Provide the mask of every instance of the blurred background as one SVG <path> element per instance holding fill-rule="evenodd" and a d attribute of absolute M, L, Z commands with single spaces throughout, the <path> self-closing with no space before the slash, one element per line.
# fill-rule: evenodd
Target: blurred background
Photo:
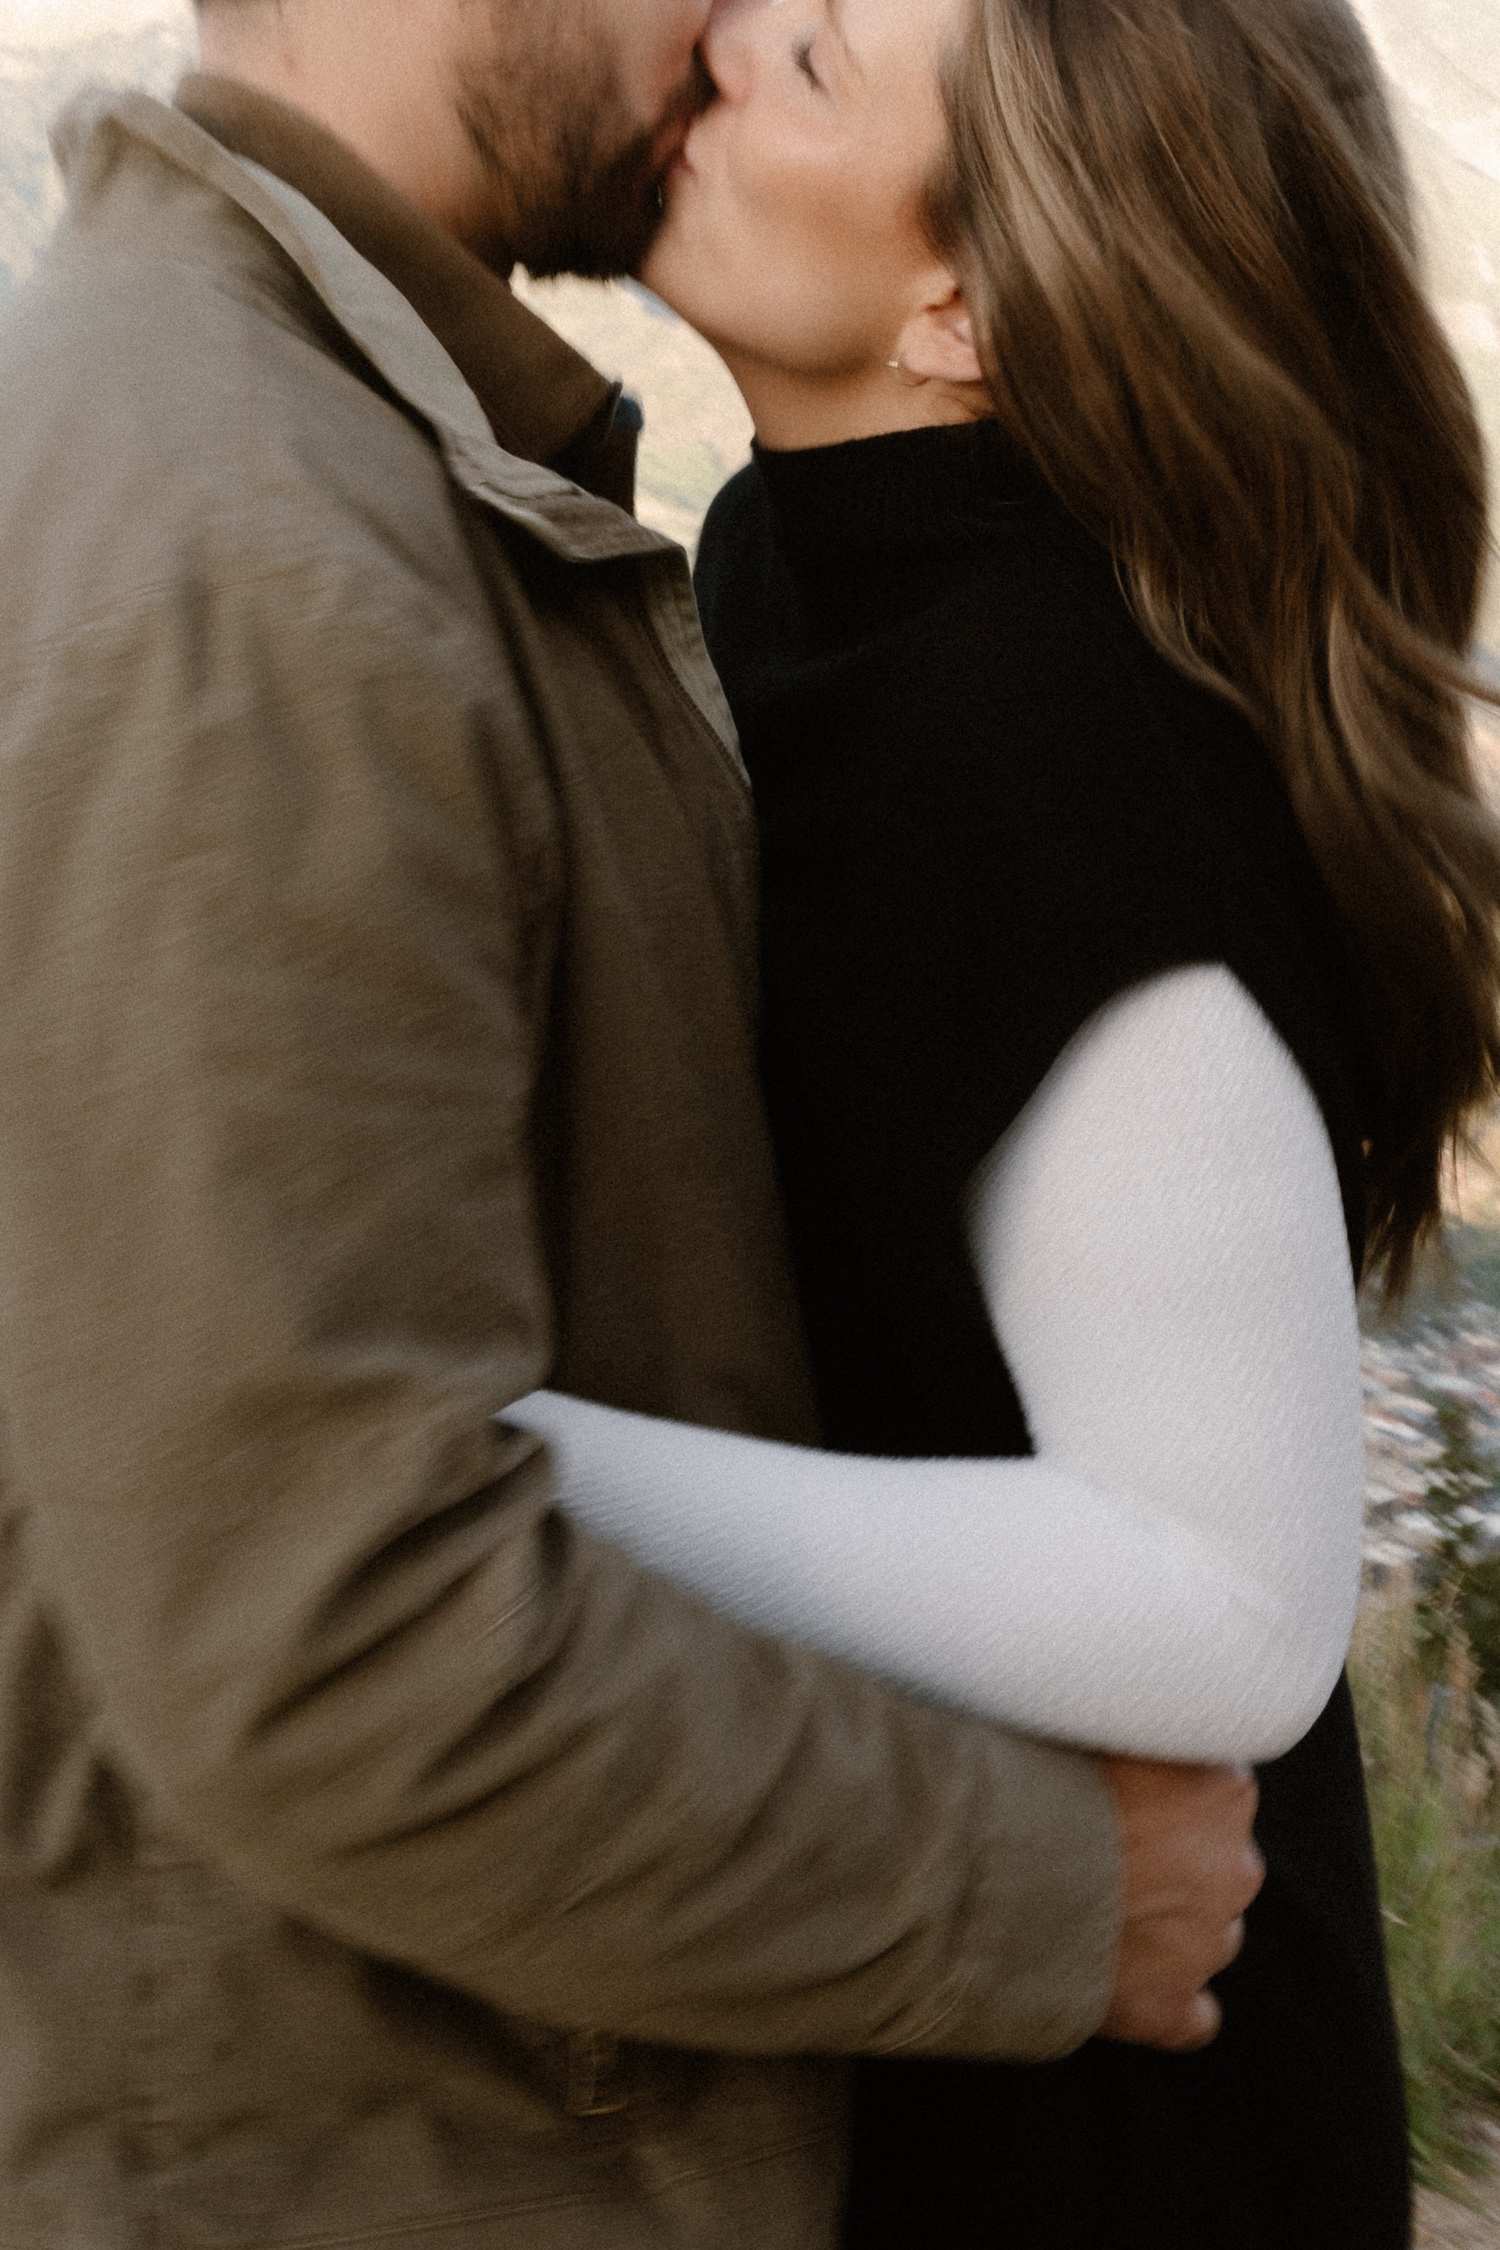
<path fill-rule="evenodd" d="M 1420 2172 L 1427 2182 L 1420 2239 L 1434 2250 L 1500 2250 L 1500 1872 L 1500 1216 L 1500 1119 L 1491 1120 L 1454 1186 L 1451 1260 L 1430 1270 L 1400 1323 L 1382 1323 L 1367 1310 L 1364 1365 L 1369 1463 L 1368 1584 L 1355 1656 Z M 1421 207 L 1431 287 L 1500 461 L 1500 0 L 1356 0 L 1391 82 Z M 59 191 L 46 146 L 48 126 L 68 97 L 87 81 L 133 83 L 165 95 L 194 55 L 189 0 L 0 0 L 0 303 L 23 282 L 58 211 Z M 639 492 L 642 517 L 692 547 L 709 500 L 748 452 L 749 420 L 720 362 L 652 297 L 631 285 L 532 284 L 519 277 L 518 289 L 609 375 L 623 377 L 646 409 Z M 1483 631 L 1486 662 L 1500 686 L 1500 573 L 1492 583 Z M 1487 770 L 1500 796 L 1500 729 L 1486 721 L 1477 734 Z"/>

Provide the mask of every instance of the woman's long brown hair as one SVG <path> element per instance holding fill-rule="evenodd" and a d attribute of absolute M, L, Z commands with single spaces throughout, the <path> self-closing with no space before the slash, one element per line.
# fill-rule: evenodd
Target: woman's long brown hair
<path fill-rule="evenodd" d="M 1167 659 L 1243 707 L 1279 764 L 1304 834 L 1343 920 L 1380 1093 L 1368 1143 L 1369 1263 L 1394 1299 L 1409 1280 L 1415 1249 L 1440 1226 L 1442 1171 L 1469 1114 L 1500 1082 L 1500 830 L 1480 799 L 1470 761 L 1467 695 L 1487 693 L 1466 671 L 1488 546 L 1483 448 L 1465 382 L 1423 293 L 1405 174 L 1375 60 L 1344 0 L 975 0 L 969 33 L 947 76 L 952 155 L 932 198 L 932 231 L 965 284 L 995 410 L 1076 516 L 1109 545 L 1138 622 Z"/>

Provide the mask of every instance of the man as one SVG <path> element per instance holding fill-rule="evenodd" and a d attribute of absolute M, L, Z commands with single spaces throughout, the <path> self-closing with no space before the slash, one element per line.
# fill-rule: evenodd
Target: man
<path fill-rule="evenodd" d="M 0 1539 L 0 2243 L 38 2250 L 431 2242 L 461 2250 L 830 2245 L 836 2233 L 847 2065 L 856 2052 L 1050 2056 L 1095 2031 L 1189 2046 L 1214 2028 L 1204 1982 L 1229 1956 L 1256 1875 L 1244 1778 L 1110 1767 L 914 1706 L 828 1661 L 741 1633 L 581 1536 L 549 1510 L 546 1458 L 494 1417 L 544 1379 L 627 1406 L 792 1436 L 810 1428 L 753 1066 L 752 885 L 745 791 L 677 552 L 633 523 L 615 393 L 508 296 L 510 262 L 614 271 L 637 255 L 700 85 L 698 0 L 210 0 L 203 75 L 169 109 L 134 95 L 84 105 L 61 135 L 71 208 L 45 268 L 0 331 L 9 424 L 0 477 L 3 1496 Z"/>

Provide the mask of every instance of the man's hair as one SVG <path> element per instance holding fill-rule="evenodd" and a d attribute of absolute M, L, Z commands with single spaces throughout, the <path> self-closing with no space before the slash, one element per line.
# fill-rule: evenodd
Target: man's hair
<path fill-rule="evenodd" d="M 1109 545 L 1139 623 L 1165 657 L 1245 710 L 1277 760 L 1306 840 L 1336 903 L 1360 986 L 1379 1095 L 1368 1151 L 1370 1256 L 1392 1296 L 1406 1284 L 1416 1246 L 1439 1226 L 1442 1167 L 1469 1113 L 1500 1080 L 1500 832 L 1481 801 L 1471 766 L 1466 695 L 1495 695 L 1466 673 L 1488 545 L 1483 448 L 1468 390 L 1422 290 L 1406 178 L 1376 62 L 1345 0 L 979 0 L 945 78 L 952 149 L 930 197 L 931 233 L 965 283 L 995 410 L 1076 516 Z"/>

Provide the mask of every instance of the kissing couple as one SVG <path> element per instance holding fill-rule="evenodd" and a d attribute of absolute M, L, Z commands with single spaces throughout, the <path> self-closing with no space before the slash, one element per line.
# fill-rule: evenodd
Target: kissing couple
<path fill-rule="evenodd" d="M 86 95 L 57 129 L 70 203 L 47 258 L 0 324 L 8 428 L 0 455 L 0 1307 L 0 2240 L 59 2250 L 1397 2250 L 1410 2239 L 1404 2119 L 1358 1741 L 1342 1666 L 1360 1579 L 1362 1472 L 1356 1284 L 1398 1296 L 1439 1217 L 1443 1154 L 1496 1080 L 1500 844 L 1469 767 L 1466 668 L 1488 531 L 1474 412 L 1423 291 L 1406 183 L 1377 69 L 1344 0 L 204 0 L 203 65 L 174 100 Z M 722 353 L 754 417 L 756 456 L 714 504 L 697 566 L 632 517 L 629 402 L 510 295 L 512 267 L 642 278 Z"/>

